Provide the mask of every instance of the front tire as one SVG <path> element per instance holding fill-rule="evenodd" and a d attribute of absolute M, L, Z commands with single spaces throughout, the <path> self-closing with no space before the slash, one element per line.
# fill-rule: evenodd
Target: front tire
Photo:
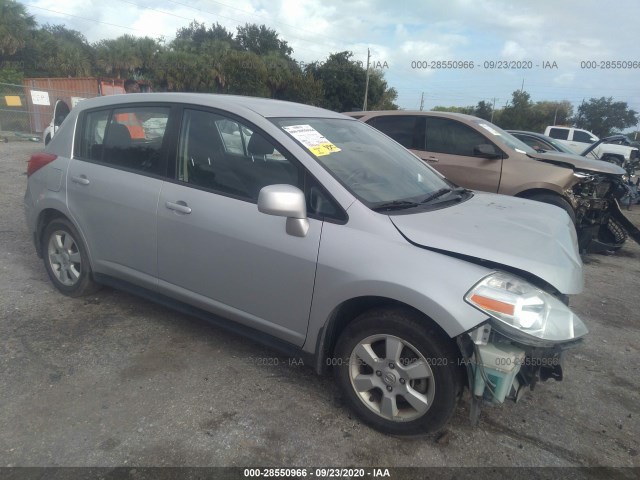
<path fill-rule="evenodd" d="M 366 423 L 375 429 L 387 434 L 402 436 L 415 436 L 437 431 L 445 425 L 453 414 L 463 384 L 458 352 L 454 343 L 426 318 L 417 312 L 407 309 L 375 309 L 364 313 L 347 326 L 338 340 L 335 350 L 335 379 L 351 409 Z"/>
<path fill-rule="evenodd" d="M 620 250 L 627 239 L 628 235 L 625 229 L 618 221 L 610 217 L 606 225 L 602 225 L 598 233 L 598 241 L 612 245 L 612 250 L 616 251 Z"/>
<path fill-rule="evenodd" d="M 55 287 L 62 293 L 71 297 L 77 297 L 91 294 L 99 290 L 99 286 L 94 282 L 86 249 L 77 230 L 67 219 L 58 218 L 51 221 L 44 230 L 42 247 L 44 263 L 48 274 Z"/>

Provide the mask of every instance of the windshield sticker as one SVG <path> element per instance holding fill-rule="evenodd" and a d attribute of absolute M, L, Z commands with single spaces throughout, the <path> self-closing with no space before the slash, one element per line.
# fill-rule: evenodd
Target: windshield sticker
<path fill-rule="evenodd" d="M 495 129 L 488 125 L 483 123 L 480 123 L 479 126 L 485 129 L 495 136 L 500 136 L 501 134 L 495 130 Z"/>
<path fill-rule="evenodd" d="M 296 125 L 292 126 L 286 126 L 282 128 L 299 141 L 315 155 L 318 156 L 322 156 L 341 151 L 341 149 L 334 145 L 319 132 L 309 125 Z"/>

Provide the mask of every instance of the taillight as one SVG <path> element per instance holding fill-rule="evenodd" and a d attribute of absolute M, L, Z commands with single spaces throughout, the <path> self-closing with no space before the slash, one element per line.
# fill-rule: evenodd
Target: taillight
<path fill-rule="evenodd" d="M 43 152 L 40 152 L 32 155 L 28 163 L 27 172 L 27 176 L 30 176 L 38 170 L 43 167 L 55 160 L 57 157 L 57 155 Z"/>

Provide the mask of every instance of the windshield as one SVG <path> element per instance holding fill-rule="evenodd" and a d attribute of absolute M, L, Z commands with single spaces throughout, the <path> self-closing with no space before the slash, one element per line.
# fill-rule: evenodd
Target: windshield
<path fill-rule="evenodd" d="M 452 187 L 450 183 L 415 156 L 386 136 L 373 128 L 358 121 L 343 119 L 304 118 L 271 120 L 279 127 L 313 154 L 319 162 L 355 196 L 370 208 L 376 208 L 393 201 L 398 206 L 405 205 L 410 207 L 409 202 L 423 202 L 435 193 L 439 193 L 436 197 L 441 199 Z"/>
<path fill-rule="evenodd" d="M 485 120 L 479 118 L 474 120 L 474 122 L 488 133 L 490 138 L 497 143 L 501 143 L 513 150 L 516 150 L 528 154 L 536 154 L 537 152 L 531 147 L 499 127 Z"/>

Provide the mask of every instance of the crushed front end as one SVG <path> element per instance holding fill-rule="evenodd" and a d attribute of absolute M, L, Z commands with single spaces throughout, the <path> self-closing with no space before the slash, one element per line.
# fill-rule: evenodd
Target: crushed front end
<path fill-rule="evenodd" d="M 494 272 L 473 287 L 465 297 L 465 301 L 488 315 L 488 320 L 474 329 L 459 336 L 457 340 L 467 372 L 471 397 L 471 421 L 475 424 L 478 420 L 482 404 L 501 404 L 507 399 L 518 401 L 527 388 L 532 390 L 538 382 L 553 379 L 560 382 L 563 378 L 563 366 L 566 350 L 578 345 L 589 331 L 578 316 L 567 307 L 565 297 L 548 285 L 544 288 L 521 278 L 505 272 Z"/>
<path fill-rule="evenodd" d="M 640 231 L 624 217 L 619 207 L 619 200 L 627 194 L 628 188 L 624 183 L 622 175 L 605 173 L 599 173 L 575 170 L 574 175 L 580 180 L 566 192 L 571 201 L 575 211 L 579 248 L 582 253 L 598 253 L 608 251 L 614 251 L 620 249 L 629 235 L 640 244 Z"/>

